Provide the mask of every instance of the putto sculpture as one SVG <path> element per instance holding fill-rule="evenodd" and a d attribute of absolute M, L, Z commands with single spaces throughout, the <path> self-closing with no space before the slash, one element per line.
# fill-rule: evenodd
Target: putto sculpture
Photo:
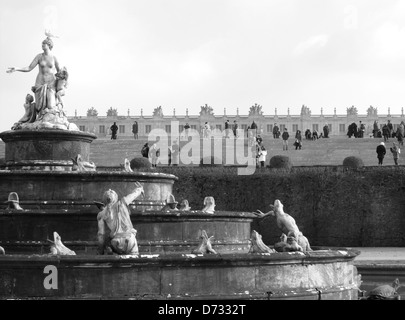
<path fill-rule="evenodd" d="M 28 67 L 18 68 L 20 67 L 12 67 L 8 68 L 7 73 L 22 72 L 31 72 L 37 65 L 39 69 L 35 84 L 32 89 L 35 95 L 35 107 L 33 107 L 33 102 L 31 98 L 27 99 L 26 104 L 30 103 L 30 107 L 24 106 L 26 110 L 24 117 L 19 121 L 19 125 L 14 125 L 12 130 L 30 130 L 53 129 L 76 131 L 80 131 L 75 124 L 69 122 L 63 110 L 63 103 L 61 98 L 65 95 L 65 91 L 67 84 L 68 74 L 66 68 L 60 67 L 58 59 L 51 53 L 54 45 L 50 32 L 46 32 L 47 37 L 42 43 L 42 48 L 43 52 L 37 55 Z"/>
<path fill-rule="evenodd" d="M 73 251 L 69 249 L 62 243 L 60 235 L 56 232 L 53 233 L 54 237 L 54 241 L 48 239 L 48 242 L 52 243 L 50 250 L 50 254 L 53 255 L 75 255 L 77 254 Z"/>
<path fill-rule="evenodd" d="M 212 248 L 211 239 L 215 238 L 213 236 L 209 237 L 208 236 L 206 231 L 204 230 L 202 230 L 199 237 L 201 242 L 200 243 L 198 247 L 191 252 L 194 254 L 217 254 L 217 252 Z"/>
<path fill-rule="evenodd" d="M 144 196 L 144 190 L 142 185 L 138 182 L 135 183 L 135 188 L 131 193 L 119 200 L 116 192 L 110 189 L 103 194 L 103 202 L 104 206 L 97 216 L 98 226 L 98 245 L 99 243 L 98 253 L 102 255 L 111 251 L 114 253 L 121 255 L 134 255 L 138 254 L 138 246 L 136 236 L 137 232 L 133 227 L 130 217 L 129 205 L 141 195 Z"/>
<path fill-rule="evenodd" d="M 262 239 L 262 237 L 258 232 L 254 231 L 252 231 L 251 237 L 250 242 L 251 240 L 251 246 L 249 252 L 250 253 L 275 253 L 276 251 L 272 249 L 271 249 L 266 245 L 264 243 Z"/>
<path fill-rule="evenodd" d="M 36 122 L 35 121 L 36 118 L 35 113 L 35 107 L 34 98 L 31 94 L 27 94 L 26 96 L 26 100 L 24 104 L 25 113 L 23 117 L 16 123 L 15 123 L 11 129 L 14 130 L 19 130 L 21 129 L 23 124 Z"/>
<path fill-rule="evenodd" d="M 203 213 L 212 214 L 216 213 L 215 212 L 215 208 L 216 204 L 215 203 L 215 199 L 212 197 L 205 197 L 204 202 L 204 206 L 205 206 L 202 210 Z"/>
<path fill-rule="evenodd" d="M 19 210 L 19 211 L 23 210 L 19 204 L 19 197 L 17 193 L 15 192 L 11 192 L 8 197 L 8 199 L 5 203 L 9 204 L 8 205 L 7 210 Z"/>
<path fill-rule="evenodd" d="M 164 207 L 163 207 L 161 211 L 163 212 L 178 211 L 177 206 L 178 202 L 176 201 L 174 196 L 171 193 L 168 198 L 165 202 L 166 203 Z"/>

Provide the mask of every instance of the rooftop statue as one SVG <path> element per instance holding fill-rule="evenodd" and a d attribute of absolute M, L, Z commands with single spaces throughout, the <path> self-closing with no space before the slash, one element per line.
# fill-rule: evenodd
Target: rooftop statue
<path fill-rule="evenodd" d="M 209 106 L 206 103 L 205 106 L 201 106 L 200 116 L 205 115 L 214 115 L 213 108 Z"/>
<path fill-rule="evenodd" d="M 138 246 L 136 238 L 137 231 L 133 227 L 130 217 L 129 205 L 141 195 L 144 195 L 143 187 L 139 182 L 135 182 L 135 189 L 128 195 L 119 200 L 116 192 L 110 189 L 104 193 L 102 211 L 97 215 L 98 227 L 98 232 L 99 254 L 103 254 L 110 251 L 117 254 L 124 255 L 131 255 L 138 254 Z"/>
<path fill-rule="evenodd" d="M 378 112 L 377 108 L 376 108 L 372 106 L 370 106 L 367 110 L 367 115 L 370 116 L 377 116 L 378 114 Z"/>
<path fill-rule="evenodd" d="M 118 111 L 115 107 L 115 109 L 111 107 L 107 110 L 107 116 L 110 117 L 118 116 Z"/>
<path fill-rule="evenodd" d="M 87 117 L 93 117 L 91 116 L 95 117 L 98 116 L 98 111 L 93 107 L 92 107 L 88 109 L 87 112 Z"/>
<path fill-rule="evenodd" d="M 65 68 L 60 67 L 58 59 L 52 53 L 53 45 L 52 36 L 50 32 L 46 32 L 47 37 L 42 43 L 42 48 L 43 52 L 37 55 L 28 67 L 10 67 L 6 73 L 23 72 L 31 72 L 37 65 L 39 70 L 35 84 L 32 89 L 35 95 L 35 105 L 32 98 L 27 96 L 24 116 L 12 129 L 17 130 L 25 129 L 27 130 L 50 129 L 50 128 L 57 129 L 75 131 L 79 131 L 76 125 L 68 122 L 67 118 L 63 109 L 63 103 L 62 98 L 65 94 L 65 90 L 67 86 L 68 72 Z"/>
<path fill-rule="evenodd" d="M 256 105 L 250 107 L 249 114 L 249 116 L 260 115 L 260 116 L 263 115 L 262 106 L 257 104 L 254 104 Z"/>
<path fill-rule="evenodd" d="M 301 111 L 301 116 L 311 116 L 311 111 L 308 106 L 303 105 Z"/>
<path fill-rule="evenodd" d="M 163 111 L 161 106 L 160 106 L 156 108 L 155 108 L 153 112 L 153 116 L 162 117 L 163 117 Z"/>
<path fill-rule="evenodd" d="M 353 107 L 347 108 L 347 115 L 358 115 L 358 111 L 356 107 L 352 106 Z"/>

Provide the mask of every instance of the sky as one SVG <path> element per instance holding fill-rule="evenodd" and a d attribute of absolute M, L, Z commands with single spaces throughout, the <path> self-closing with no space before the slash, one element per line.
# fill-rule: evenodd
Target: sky
<path fill-rule="evenodd" d="M 346 108 L 355 105 L 363 115 L 371 104 L 378 109 L 380 114 L 386 114 L 389 106 L 392 114 L 400 114 L 405 101 L 405 1 L 399 0 L 117 0 L 0 0 L 0 105 L 2 112 L 0 119 L 0 131 L 7 130 L 24 115 L 24 98 L 34 84 L 38 69 L 34 69 L 31 73 L 5 73 L 10 66 L 27 67 L 41 50 L 45 28 L 59 36 L 52 52 L 69 72 L 69 86 L 64 99 L 64 108 L 68 115 L 84 115 L 91 106 L 104 116 L 110 107 L 117 108 L 120 115 L 126 115 L 129 108 L 131 116 L 139 116 L 142 107 L 145 115 L 151 115 L 154 108 L 161 106 L 165 115 L 171 115 L 174 107 L 177 114 L 198 114 L 201 106 L 207 104 L 213 107 L 215 114 L 222 115 L 225 107 L 228 114 L 248 114 L 249 107 L 257 103 L 262 105 L 265 114 L 274 115 L 276 107 L 279 114 L 299 114 L 303 103 L 318 115 L 322 107 L 325 114 L 332 114 L 335 107 L 338 114 L 346 114 Z"/>

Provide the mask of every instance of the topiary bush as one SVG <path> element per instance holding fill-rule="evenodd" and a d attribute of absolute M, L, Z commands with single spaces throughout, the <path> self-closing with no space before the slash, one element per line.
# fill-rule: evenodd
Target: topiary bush
<path fill-rule="evenodd" d="M 277 156 L 272 157 L 270 160 L 270 168 L 275 169 L 290 169 L 292 168 L 292 164 L 289 157 L 277 155 Z"/>
<path fill-rule="evenodd" d="M 346 168 L 352 168 L 356 169 L 358 168 L 362 168 L 364 167 L 364 163 L 363 163 L 362 159 L 357 157 L 352 156 L 350 157 L 345 158 L 343 162 L 343 166 Z"/>
<path fill-rule="evenodd" d="M 223 161 L 216 157 L 212 156 L 210 157 L 205 157 L 200 160 L 200 166 L 209 166 L 214 167 L 223 166 Z"/>
<path fill-rule="evenodd" d="M 130 166 L 132 170 L 147 169 L 151 168 L 152 166 L 150 160 L 149 162 L 149 158 L 141 157 L 137 157 L 139 158 L 135 158 L 130 161 Z"/>

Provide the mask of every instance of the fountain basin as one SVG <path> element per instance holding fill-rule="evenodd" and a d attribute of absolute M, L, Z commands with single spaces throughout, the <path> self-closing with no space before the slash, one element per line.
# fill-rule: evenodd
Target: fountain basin
<path fill-rule="evenodd" d="M 184 212 L 152 212 L 140 212 L 131 214 L 131 218 L 134 228 L 138 231 L 137 238 L 140 252 L 166 254 L 173 252 L 189 253 L 198 246 L 200 230 L 206 230 L 209 236 L 215 236 L 212 242 L 218 253 L 228 253 L 232 252 L 247 253 L 250 246 L 250 226 L 255 216 L 250 213 L 218 212 L 214 215 L 206 214 L 200 211 Z M 49 253 L 49 243 L 45 240 L 53 238 L 53 232 L 56 231 L 60 234 L 65 245 L 79 254 L 95 254 L 97 250 L 97 234 L 98 230 L 97 217 L 98 210 L 94 204 L 89 204 L 86 211 L 82 209 L 78 210 L 69 209 L 61 210 L 46 210 L 0 211 L 0 232 L 1 236 L 0 245 L 4 247 L 7 253 L 42 254 Z"/>
<path fill-rule="evenodd" d="M 146 197 L 139 202 L 136 208 L 137 211 L 158 210 L 162 208 L 165 201 L 172 192 L 173 184 L 178 179 L 174 175 L 157 173 L 146 173 L 108 172 L 70 172 L 24 171 L 4 170 L 0 172 L 0 199 L 7 200 L 9 192 L 17 192 L 19 196 L 23 209 L 34 209 L 43 208 L 64 209 L 70 206 L 89 204 L 93 201 L 101 201 L 103 193 L 109 189 L 115 190 L 120 198 L 125 196 L 134 189 L 134 182 L 138 181 L 143 184 Z"/>
<path fill-rule="evenodd" d="M 0 133 L 0 137 L 5 143 L 5 154 L 6 168 L 12 170 L 16 169 L 33 170 L 69 170 L 72 165 L 71 159 L 80 154 L 84 161 L 89 161 L 90 149 L 90 145 L 93 140 L 97 138 L 96 135 L 78 131 L 55 130 L 28 130 L 8 131 Z"/>
<path fill-rule="evenodd" d="M 309 253 L 257 254 L 193 255 L 176 254 L 166 255 L 112 256 L 62 256 L 15 255 L 0 256 L 0 298 L 45 299 L 185 299 L 347 299 L 358 299 L 357 274 L 353 261 L 359 252 L 345 249 L 317 251 Z M 53 290 L 44 289 L 44 269 L 47 265 L 56 267 L 58 288 Z"/>

